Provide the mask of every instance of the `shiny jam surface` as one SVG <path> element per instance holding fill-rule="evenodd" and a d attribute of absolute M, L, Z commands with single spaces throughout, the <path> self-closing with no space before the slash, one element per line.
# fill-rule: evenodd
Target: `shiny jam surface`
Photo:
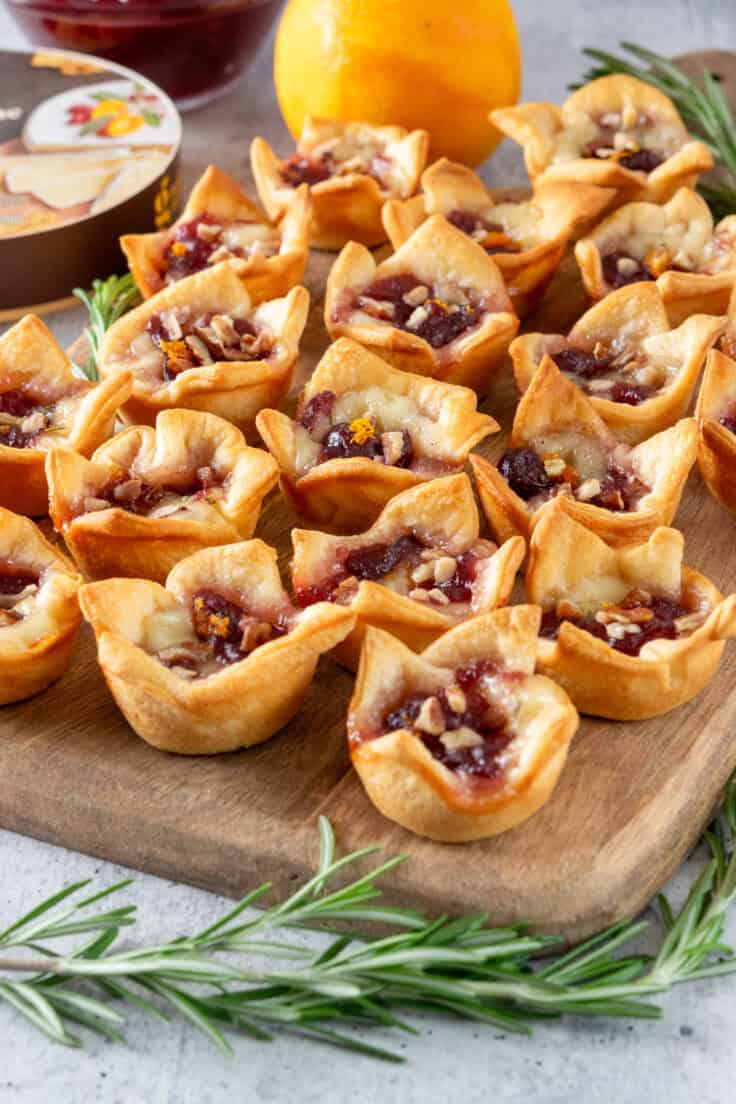
<path fill-rule="evenodd" d="M 612 379 L 608 388 L 602 389 L 592 386 L 590 382 L 599 380 L 603 377 L 618 370 L 613 358 L 605 355 L 596 355 L 592 352 L 569 346 L 551 355 L 559 369 L 574 380 L 586 393 L 629 405 L 638 405 L 657 394 L 657 388 L 624 379 Z"/>
<path fill-rule="evenodd" d="M 335 392 L 325 391 L 316 394 L 304 407 L 298 421 L 316 442 L 322 446 L 316 460 L 317 464 L 333 459 L 365 458 L 400 468 L 409 468 L 414 460 L 414 450 L 411 435 L 406 429 L 393 430 L 386 433 L 380 432 L 373 418 L 368 416 L 356 418 L 349 422 L 331 422 L 331 415 L 336 399 Z"/>
<path fill-rule="evenodd" d="M 440 349 L 480 322 L 481 310 L 469 302 L 450 302 L 437 296 L 434 290 L 409 272 L 393 276 L 381 278 L 362 290 L 355 298 L 353 309 L 357 309 L 388 322 L 398 328 L 414 334 L 426 341 L 432 348 Z"/>
<path fill-rule="evenodd" d="M 494 701 L 485 680 L 488 676 L 498 676 L 500 672 L 490 663 L 478 662 L 455 670 L 452 688 L 440 689 L 430 700 L 426 694 L 411 695 L 396 705 L 384 716 L 382 734 L 407 728 L 420 738 L 433 757 L 449 770 L 481 780 L 498 780 L 505 772 L 504 753 L 513 739 L 507 715 L 498 701 Z M 452 736 L 462 729 L 467 738 L 465 747 L 454 743 Z M 423 718 L 428 700 L 434 707 L 427 722 Z M 521 676 L 506 675 L 501 677 L 513 679 Z"/>
<path fill-rule="evenodd" d="M 556 639 L 562 622 L 568 621 L 603 641 L 616 650 L 630 656 L 638 656 L 643 646 L 653 639 L 675 639 L 692 631 L 697 625 L 678 622 L 693 616 L 693 610 L 687 608 L 685 596 L 681 595 L 676 599 L 638 589 L 631 591 L 619 604 L 606 606 L 592 614 L 585 614 L 567 603 L 568 608 L 558 607 L 544 611 L 539 635 L 546 639 Z"/>
<path fill-rule="evenodd" d="M 9 6 L 11 13 L 33 43 L 100 55 L 142 73 L 151 79 L 182 105 L 193 105 L 230 84 L 254 54 L 267 34 L 280 8 L 276 0 L 238 0 L 234 3 L 220 5 L 192 0 L 188 3 L 151 3 L 144 0 L 40 0 L 11 0 Z"/>
<path fill-rule="evenodd" d="M 578 490 L 586 486 L 585 482 L 574 468 L 566 465 L 558 474 L 549 474 L 545 466 L 544 460 L 532 446 L 526 446 L 507 450 L 498 463 L 499 472 L 517 495 L 527 502 L 538 496 L 552 497 L 563 488 L 575 497 Z M 598 489 L 589 487 L 589 492 L 582 500 L 594 505 L 616 512 L 629 511 L 636 508 L 636 502 L 651 490 L 633 472 L 624 469 L 609 455 L 606 473 L 602 478 L 594 481 Z"/>
<path fill-rule="evenodd" d="M 284 182 L 293 187 L 305 183 L 311 186 L 322 182 L 333 176 L 338 167 L 331 154 L 325 153 L 316 158 L 313 158 L 295 153 L 283 163 L 281 174 Z"/>
<path fill-rule="evenodd" d="M 164 258 L 167 272 L 172 279 L 178 279 L 204 269 L 210 262 L 210 258 L 219 246 L 219 235 L 207 236 L 206 231 L 199 229 L 219 225 L 216 220 L 206 213 L 177 226 L 174 230 Z"/>
<path fill-rule="evenodd" d="M 0 394 L 0 445 L 15 448 L 28 448 L 33 446 L 37 438 L 48 426 L 50 419 L 48 409 L 38 399 L 34 399 L 28 392 L 20 389 L 13 389 Z"/>

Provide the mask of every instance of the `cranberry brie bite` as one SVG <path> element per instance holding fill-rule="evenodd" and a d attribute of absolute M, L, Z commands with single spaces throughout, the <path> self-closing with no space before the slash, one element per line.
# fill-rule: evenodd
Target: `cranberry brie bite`
<path fill-rule="evenodd" d="M 265 302 L 254 308 L 239 274 L 239 261 L 224 261 L 163 289 L 114 323 L 100 343 L 98 362 L 101 375 L 109 379 L 122 371 L 133 372 L 133 391 L 122 412 L 129 423 L 152 425 L 161 409 L 184 408 L 205 411 L 227 418 L 247 434 L 252 433 L 255 416 L 262 407 L 279 405 L 288 392 L 308 311 L 310 297 L 304 287 L 293 288 L 285 297 Z"/>
<path fill-rule="evenodd" d="M 484 395 L 519 326 L 499 270 L 494 261 L 477 242 L 438 214 L 430 216 L 388 259 L 378 264 L 370 251 L 354 241 L 344 247 L 328 277 L 325 301 L 325 324 L 331 337 L 348 336 L 374 351 L 397 368 L 468 386 Z"/>
<path fill-rule="evenodd" d="M 459 473 L 406 490 L 391 500 L 372 527 L 362 534 L 348 537 L 296 529 L 291 532 L 294 551 L 291 572 L 295 600 L 303 607 L 325 599 L 349 607 L 357 616 L 356 626 L 336 651 L 336 658 L 355 671 L 367 625 L 387 629 L 417 652 L 460 621 L 507 603 L 526 549 L 522 538 L 512 538 L 501 548 L 479 537 L 479 516 L 468 476 Z"/>
<path fill-rule="evenodd" d="M 517 409 L 509 445 L 496 465 L 474 453 L 470 458 L 483 508 L 495 538 L 502 542 L 514 534 L 529 535 L 547 503 L 558 500 L 567 513 L 613 544 L 646 539 L 657 526 L 669 524 L 675 515 L 685 483 L 696 458 L 698 435 L 695 419 L 687 418 L 632 448 L 616 439 L 581 390 L 561 373 L 549 356 L 545 356 Z"/>
<path fill-rule="evenodd" d="M 154 427 L 129 427 L 96 451 L 90 461 L 69 450 L 52 450 L 47 459 L 51 518 L 85 576 L 96 579 L 117 575 L 163 580 L 178 561 L 203 547 L 233 543 L 253 535 L 263 498 L 278 480 L 278 468 L 265 451 L 247 446 L 240 431 L 215 415 L 183 410 L 161 412 Z"/>
<path fill-rule="evenodd" d="M 736 361 L 718 350 L 711 350 L 707 361 L 696 409 L 696 415 L 699 427 L 698 463 L 702 477 L 712 495 L 726 508 L 736 513 Z"/>
<path fill-rule="evenodd" d="M 488 837 L 508 830 L 534 814 L 550 797 L 566 760 L 569 744 L 578 726 L 578 714 L 564 691 L 548 678 L 535 674 L 535 642 L 541 612 L 532 606 L 515 606 L 476 617 L 450 630 L 418 656 L 389 633 L 368 627 L 348 719 L 348 734 L 351 759 L 371 801 L 383 815 L 414 832 L 442 842 L 463 842 Z"/>
<path fill-rule="evenodd" d="M 476 396 L 471 390 L 399 371 L 348 339 L 340 339 L 327 350 L 299 399 L 294 420 L 275 410 L 263 410 L 256 419 L 259 432 L 281 468 L 281 486 L 284 497 L 298 515 L 332 532 L 357 532 L 375 520 L 385 504 L 397 493 L 426 480 L 462 471 L 472 446 L 500 428 L 492 417 L 478 412 Z"/>
<path fill-rule="evenodd" d="M 442 158 L 426 169 L 422 177 L 422 194 L 406 200 L 391 200 L 383 207 L 383 220 L 392 247 L 397 250 L 431 214 L 438 213 L 478 243 L 493 258 L 503 277 L 515 311 L 521 318 L 538 304 L 558 267 L 572 233 L 588 227 L 608 205 L 613 192 L 595 186 L 568 182 L 551 183 L 536 190 L 531 198 L 522 201 L 493 196 L 474 172 L 466 166 Z"/>
<path fill-rule="evenodd" d="M 526 580 L 529 599 L 543 608 L 536 668 L 562 684 L 580 711 L 619 720 L 637 720 L 659 715 L 693 698 L 714 677 L 726 639 L 736 636 L 736 594 L 724 599 L 708 578 L 682 565 L 684 538 L 678 530 L 659 527 L 646 542 L 614 549 L 554 504 L 544 512 L 532 535 Z"/>
<path fill-rule="evenodd" d="M 204 549 L 177 564 L 164 585 L 142 579 L 116 578 L 83 586 L 79 603 L 96 636 L 100 666 L 116 702 L 133 729 L 144 741 L 161 750 L 193 755 L 227 752 L 264 742 L 291 719 L 301 705 L 312 680 L 320 654 L 329 650 L 351 629 L 354 618 L 348 609 L 324 602 L 300 611 L 293 606 L 280 581 L 275 550 L 258 539 L 222 547 Z"/>
<path fill-rule="evenodd" d="M 712 154 L 705 144 L 690 137 L 672 101 L 651 85 L 627 75 L 615 74 L 594 80 L 574 92 L 561 107 L 548 103 L 529 103 L 492 111 L 490 117 L 495 126 L 522 146 L 527 170 L 533 181 L 563 180 L 593 184 L 616 189 L 621 200 L 639 198 L 662 202 L 670 198 L 679 187 L 695 185 L 699 174 L 713 168 Z"/>
<path fill-rule="evenodd" d="M 271 220 L 252 203 L 235 180 L 211 164 L 196 184 L 180 217 L 170 228 L 153 233 L 124 235 L 119 242 L 142 295 L 148 298 L 168 285 L 225 260 L 236 260 L 238 272 L 254 304 L 281 297 L 302 281 L 307 262 L 311 201 L 307 186 L 298 189 L 284 217 L 278 224 Z"/>
<path fill-rule="evenodd" d="M 318 249 L 336 250 L 352 239 L 370 246 L 381 244 L 387 238 L 381 220 L 381 207 L 390 198 L 405 198 L 414 194 L 427 159 L 429 136 L 424 129 L 409 131 L 397 126 L 374 126 L 364 123 L 307 117 L 295 153 L 284 160 L 279 159 L 264 138 L 256 137 L 251 144 L 251 167 L 260 199 L 271 219 L 279 219 L 288 211 L 300 186 L 309 185 L 312 201 L 311 241 Z"/>
<path fill-rule="evenodd" d="M 88 456 L 113 433 L 116 412 L 131 393 L 131 374 L 123 372 L 96 385 L 76 375 L 71 362 L 43 322 L 34 315 L 27 315 L 0 337 L 0 506 L 28 516 L 44 516 L 48 510 L 48 491 L 44 467 L 47 450 L 63 446 Z"/>
<path fill-rule="evenodd" d="M 83 580 L 29 519 L 0 508 L 0 705 L 23 700 L 45 689 L 63 674 L 69 663 L 77 637 L 81 618 L 76 594 Z"/>
<path fill-rule="evenodd" d="M 588 237 L 577 242 L 575 254 L 587 293 L 596 300 L 625 285 L 645 281 L 656 281 L 672 323 L 678 324 L 694 313 L 722 314 L 726 312 L 736 277 L 736 215 L 727 216 L 714 227 L 712 215 L 705 201 L 691 188 L 681 188 L 665 205 L 642 201 L 625 204 L 602 221 Z"/>
<path fill-rule="evenodd" d="M 521 393 L 527 389 L 545 354 L 588 396 L 592 405 L 619 441 L 636 444 L 672 425 L 686 413 L 706 353 L 726 329 L 726 318 L 695 314 L 676 328 L 671 327 L 659 288 L 650 282 L 620 288 L 589 309 L 567 335 L 528 333 L 517 338 L 510 347 L 516 381 Z"/>

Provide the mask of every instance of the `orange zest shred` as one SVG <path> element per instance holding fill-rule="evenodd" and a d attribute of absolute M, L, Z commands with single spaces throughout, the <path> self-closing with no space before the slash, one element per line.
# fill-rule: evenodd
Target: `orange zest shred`
<path fill-rule="evenodd" d="M 376 430 L 371 420 L 366 417 L 361 417 L 352 420 L 349 424 L 349 429 L 353 442 L 358 445 L 363 444 L 375 437 L 376 437 Z"/>
<path fill-rule="evenodd" d="M 182 257 L 186 255 L 188 251 L 186 245 L 182 242 L 176 241 L 170 246 L 170 251 L 174 256 L 178 257 Z"/>
<path fill-rule="evenodd" d="M 190 352 L 185 340 L 181 339 L 173 340 L 167 340 L 161 339 L 160 344 L 161 350 L 168 359 L 176 360 L 181 359 L 190 359 Z"/>

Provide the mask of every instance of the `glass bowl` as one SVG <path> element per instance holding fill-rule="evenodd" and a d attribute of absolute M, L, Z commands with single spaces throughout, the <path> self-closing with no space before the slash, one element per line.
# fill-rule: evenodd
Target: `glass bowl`
<path fill-rule="evenodd" d="M 145 0 L 5 0 L 17 23 L 34 46 L 47 45 L 101 56 L 142 73 L 166 91 L 182 111 L 199 106 L 229 89 L 265 39 L 279 11 L 281 0 L 192 0 L 188 3 L 173 0 L 151 3 Z"/>

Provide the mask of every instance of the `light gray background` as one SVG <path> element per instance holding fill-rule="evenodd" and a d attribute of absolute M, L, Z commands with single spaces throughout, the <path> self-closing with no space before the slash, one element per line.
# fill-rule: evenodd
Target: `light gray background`
<path fill-rule="evenodd" d="M 736 978 L 679 988 L 663 1000 L 666 1016 L 662 1022 L 565 1021 L 539 1027 L 531 1040 L 455 1022 L 424 1021 L 419 1040 L 394 1040 L 409 1060 L 403 1067 L 388 1066 L 285 1035 L 270 1045 L 234 1038 L 235 1057 L 224 1058 L 193 1030 L 178 1023 L 164 1029 L 132 1014 L 125 1046 L 89 1039 L 83 1051 L 68 1050 L 45 1040 L 0 1006 L 0 1100 L 29 1104 L 92 1102 L 164 1104 L 208 1104 L 215 1101 L 398 1102 L 456 1101 L 467 1104 L 483 1100 L 545 1104 L 599 1101 L 603 1104 L 717 1104 L 733 1099 L 736 1068 Z M 609 49 L 624 37 L 673 55 L 690 49 L 736 47 L 736 6 L 728 0 L 514 0 L 524 55 L 524 96 L 528 99 L 562 99 L 566 84 L 582 73 L 581 47 L 590 43 Z M 246 176 L 248 142 L 277 111 L 272 91 L 269 47 L 230 98 L 185 117 L 184 182 L 188 187 L 209 160 L 215 160 L 226 170 Z M 94 875 L 100 885 L 109 884 L 125 872 L 111 865 L 0 831 L 0 925 L 70 881 Z M 151 941 L 204 927 L 226 907 L 226 902 L 211 895 L 140 874 L 129 894 L 141 909 L 138 938 Z M 524 181 L 519 153 L 506 142 L 488 166 L 487 178 L 498 184 Z M 71 340 L 80 326 L 78 314 L 50 320 L 63 341 Z M 703 856 L 696 856 L 671 887 L 677 900 Z M 0 44 L 15 45 L 20 39 L 0 10 Z M 731 939 L 736 940 L 736 914 L 729 925 Z"/>

